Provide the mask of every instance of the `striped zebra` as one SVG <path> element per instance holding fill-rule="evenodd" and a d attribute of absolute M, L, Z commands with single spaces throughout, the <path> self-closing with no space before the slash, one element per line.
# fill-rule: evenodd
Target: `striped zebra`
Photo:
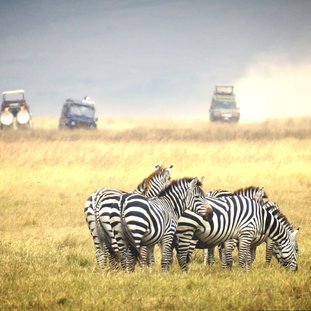
<path fill-rule="evenodd" d="M 242 195 L 256 200 L 261 201 L 268 198 L 267 194 L 262 187 L 249 186 L 245 188 L 241 188 L 232 192 L 225 190 L 216 190 L 207 192 L 206 195 L 207 197 L 222 198 L 227 196 L 238 195 Z M 221 259 L 223 268 L 229 267 L 232 262 L 232 253 L 233 249 L 237 246 L 237 242 L 236 238 L 231 240 L 227 241 L 218 245 L 218 249 L 220 258 Z M 214 247 L 210 247 L 203 250 L 203 263 L 212 266 L 215 262 Z M 269 251 L 269 253 L 271 249 L 271 245 Z"/>
<path fill-rule="evenodd" d="M 298 230 L 290 231 L 278 217 L 268 210 L 262 207 L 261 203 L 253 199 L 244 196 L 237 195 L 220 198 L 222 199 L 211 198 L 207 198 L 208 203 L 212 207 L 213 211 L 212 217 L 209 219 L 204 218 L 190 211 L 185 211 L 183 215 L 179 218 L 176 236 L 178 242 L 177 249 L 177 258 L 182 271 L 187 271 L 189 258 L 188 253 L 190 245 L 194 235 L 198 238 L 197 248 L 213 247 L 231 239 L 237 239 L 239 242 L 239 265 L 249 271 L 251 267 L 251 244 L 258 235 L 265 235 L 275 242 L 276 247 L 274 251 L 279 262 L 288 269 L 297 270 L 298 266 L 297 261 L 296 241 L 295 238 Z"/>
<path fill-rule="evenodd" d="M 266 265 L 269 266 L 273 255 L 277 257 L 278 249 L 278 245 L 271 239 L 264 234 L 260 234 L 255 237 L 251 244 L 251 262 L 253 263 L 256 257 L 256 248 L 264 242 L 266 242 Z M 233 261 L 232 257 L 232 253 L 235 247 L 239 247 L 239 241 L 235 239 L 231 239 L 220 245 L 222 246 L 221 251 L 222 264 L 223 268 L 231 268 Z M 268 201 L 263 204 L 264 208 L 275 216 L 285 227 L 288 230 L 292 233 L 299 230 L 299 227 L 295 229 L 289 222 L 285 215 L 281 213 L 281 212 L 275 204 L 274 206 L 272 201 Z M 298 244 L 295 240 L 295 248 L 297 254 L 298 252 Z"/>
<path fill-rule="evenodd" d="M 183 178 L 172 182 L 160 193 L 159 197 L 148 199 L 140 195 L 132 194 L 127 194 L 123 195 L 120 203 L 122 229 L 124 241 L 124 247 L 127 248 L 127 268 L 129 272 L 134 271 L 137 260 L 140 260 L 140 250 L 141 246 L 152 246 L 160 242 L 162 255 L 161 264 L 162 271 L 166 272 L 169 271 L 173 256 L 174 238 L 178 219 L 186 209 L 192 210 L 203 216 L 212 212 L 206 201 L 204 192 L 201 187 L 203 179 L 193 178 Z"/>
<path fill-rule="evenodd" d="M 102 269 L 109 263 L 116 269 L 121 258 L 124 258 L 124 254 L 120 254 L 115 233 L 111 224 L 111 212 L 118 213 L 118 204 L 121 197 L 125 192 L 118 190 L 107 188 L 101 188 L 92 193 L 86 201 L 84 209 L 85 218 L 95 246 L 95 254 L 98 265 Z M 158 195 L 169 182 L 171 178 L 172 164 L 169 168 L 164 168 L 157 164 L 153 173 L 152 173 L 140 183 L 134 191 L 134 193 L 139 193 L 147 197 L 152 197 Z"/>
<path fill-rule="evenodd" d="M 273 213 L 290 230 L 294 232 L 293 226 L 289 223 L 287 219 L 280 211 L 278 205 L 274 202 L 268 199 L 268 194 L 262 189 L 264 188 L 250 186 L 252 187 L 242 188 L 233 192 L 233 194 L 242 195 L 247 196 L 261 202 L 263 207 Z M 265 261 L 267 266 L 269 266 L 271 262 L 272 256 L 275 255 L 275 243 L 269 238 L 264 235 L 259 235 L 252 241 L 251 248 L 251 262 L 253 263 L 256 257 L 256 250 L 258 246 L 264 242 L 266 242 L 266 252 Z M 219 250 L 220 256 L 222 263 L 222 268 L 232 268 L 233 259 L 232 255 L 234 248 L 238 247 L 238 239 L 231 239 L 219 245 Z M 298 244 L 296 244 L 296 249 L 298 252 Z M 296 229 L 299 230 L 299 228 Z"/>

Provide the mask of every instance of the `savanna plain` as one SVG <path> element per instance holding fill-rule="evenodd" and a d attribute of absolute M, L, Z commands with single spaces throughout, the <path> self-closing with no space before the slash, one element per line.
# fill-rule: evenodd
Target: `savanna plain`
<path fill-rule="evenodd" d="M 0 131 L 0 310 L 311 310 L 311 118 L 271 120 L 256 124 L 212 124 L 203 120 L 184 121 L 126 120 L 102 119 L 98 129 L 94 131 L 58 131 L 56 119 L 34 119 L 34 129 L 26 131 Z M 160 253 L 156 250 L 156 262 L 152 271 L 137 268 L 132 274 L 123 271 L 99 270 L 96 263 L 93 242 L 84 219 L 83 206 L 89 194 L 100 187 L 109 187 L 132 192 L 142 179 L 151 173 L 156 162 L 165 166 L 174 164 L 173 178 L 204 176 L 204 190 L 224 189 L 233 190 L 251 185 L 264 187 L 270 198 L 278 203 L 282 211 L 294 226 L 301 226 L 297 237 L 299 246 L 298 262 L 300 267 L 297 272 L 288 272 L 273 259 L 271 267 L 267 268 L 264 263 L 265 245 L 259 247 L 251 272 L 247 273 L 238 269 L 235 252 L 232 271 L 222 271 L 218 257 L 213 268 L 204 266 L 202 250 L 195 250 L 188 273 L 181 273 L 175 257 L 170 273 L 165 274 L 160 271 Z"/>

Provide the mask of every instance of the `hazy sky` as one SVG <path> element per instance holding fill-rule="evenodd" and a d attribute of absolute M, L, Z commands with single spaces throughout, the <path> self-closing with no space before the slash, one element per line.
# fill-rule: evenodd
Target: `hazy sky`
<path fill-rule="evenodd" d="M 311 1 L 307 0 L 193 0 L 189 1 L 179 0 L 125 0 L 119 1 L 93 0 L 0 0 L 0 36 L 1 40 L 0 59 L 0 90 L 24 88 L 34 116 L 59 116 L 63 101 L 68 97 L 81 98 L 87 95 L 95 100 L 99 116 L 117 117 L 184 118 L 207 118 L 211 97 L 215 84 L 234 84 L 243 120 L 257 120 L 272 117 L 311 114 L 311 103 L 309 94 L 311 79 Z"/>

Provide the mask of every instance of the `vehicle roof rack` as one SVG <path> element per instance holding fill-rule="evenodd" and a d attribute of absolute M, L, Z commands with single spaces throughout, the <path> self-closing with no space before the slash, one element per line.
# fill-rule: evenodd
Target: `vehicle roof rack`
<path fill-rule="evenodd" d="M 5 91 L 2 92 L 3 95 L 11 94 L 20 93 L 24 93 L 24 90 L 20 89 L 19 90 L 15 90 Z"/>

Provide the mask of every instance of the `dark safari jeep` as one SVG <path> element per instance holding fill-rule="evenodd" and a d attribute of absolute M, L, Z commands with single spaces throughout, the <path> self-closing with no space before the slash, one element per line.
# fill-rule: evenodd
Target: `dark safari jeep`
<path fill-rule="evenodd" d="M 78 128 L 88 128 L 93 129 L 97 128 L 97 118 L 95 118 L 95 107 L 94 102 L 89 97 L 85 97 L 83 100 L 71 99 L 67 99 L 63 105 L 61 115 L 59 121 L 59 129 L 71 128 L 69 129 Z"/>
<path fill-rule="evenodd" d="M 219 121 L 226 122 L 232 122 L 237 123 L 240 118 L 240 111 L 237 105 L 235 96 L 234 91 L 234 87 L 231 85 L 216 85 L 210 109 L 210 121 L 213 122 Z"/>
<path fill-rule="evenodd" d="M 10 91 L 4 91 L 2 94 L 2 99 L 1 112 L 0 117 L 1 129 L 9 129 L 32 128 L 31 118 L 31 114 L 29 110 L 29 107 L 25 99 L 24 90 L 14 90 Z"/>

